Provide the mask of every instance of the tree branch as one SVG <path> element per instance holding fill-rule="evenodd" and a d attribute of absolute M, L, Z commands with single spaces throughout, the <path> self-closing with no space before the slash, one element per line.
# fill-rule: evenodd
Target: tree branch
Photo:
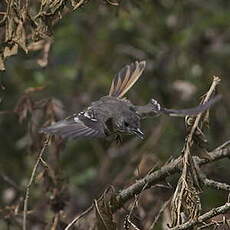
<path fill-rule="evenodd" d="M 28 203 L 30 192 L 30 187 L 31 187 L 35 177 L 35 174 L 40 163 L 43 155 L 48 145 L 50 140 L 50 136 L 47 136 L 42 147 L 40 152 L 39 153 L 38 157 L 34 166 L 32 172 L 30 179 L 26 187 L 25 197 L 24 199 L 23 216 L 23 230 L 27 230 L 26 229 L 27 213 Z"/>
<path fill-rule="evenodd" d="M 139 194 L 145 190 L 149 188 L 160 181 L 181 171 L 182 165 L 182 159 L 180 155 L 178 158 L 170 162 L 166 165 L 146 176 L 130 186 L 124 189 L 110 199 L 109 203 L 112 213 L 114 213 L 124 205 L 128 201 L 135 197 L 135 195 Z M 210 157 L 209 159 L 201 159 L 198 157 L 193 157 L 197 165 L 200 166 L 213 162 L 226 157 L 230 157 L 230 140 L 229 140 L 209 153 Z M 77 226 L 77 222 L 84 216 L 87 214 L 89 219 L 92 218 L 93 212 L 91 216 L 89 213 L 94 211 L 92 207 L 91 207 L 81 214 L 75 217 L 71 222 L 65 229 L 70 229 L 73 225 Z M 220 207 L 212 210 L 217 210 L 217 213 L 223 213 L 230 209 L 225 207 Z M 205 220 L 210 218 L 218 214 L 212 214 L 216 211 L 212 211 L 206 218 L 206 214 L 200 216 L 201 219 L 205 217 Z M 86 216 L 85 222 L 88 221 Z M 199 222 L 191 223 L 192 224 L 196 224 Z M 79 229 L 85 229 L 80 227 Z"/>
<path fill-rule="evenodd" d="M 204 185 L 206 185 L 206 186 L 214 188 L 218 190 L 221 190 L 230 192 L 230 185 L 229 185 L 225 183 L 218 182 L 207 178 L 206 177 L 203 181 Z"/>
<path fill-rule="evenodd" d="M 143 186 L 146 189 L 150 188 L 151 186 L 167 177 L 179 172 L 180 172 L 181 168 L 181 157 L 178 157 L 178 158 L 166 165 L 141 179 L 127 188 L 123 190 L 116 196 L 115 201 L 116 202 L 112 201 L 111 206 L 112 204 L 112 211 L 114 212 L 118 209 L 123 206 L 124 203 L 131 199 L 136 195 L 143 191 Z M 211 159 L 201 159 L 197 157 L 194 157 L 194 159 L 198 165 L 199 166 L 227 157 L 230 157 L 230 141 L 227 141 L 222 145 L 211 152 L 209 152 L 210 158 Z"/>
<path fill-rule="evenodd" d="M 203 222 L 217 215 L 225 213 L 230 210 L 230 204 L 229 202 L 224 205 L 219 207 L 214 208 L 204 214 L 200 216 L 196 219 L 189 221 L 179 226 L 170 229 L 173 230 L 182 230 L 187 229 L 198 224 Z"/>

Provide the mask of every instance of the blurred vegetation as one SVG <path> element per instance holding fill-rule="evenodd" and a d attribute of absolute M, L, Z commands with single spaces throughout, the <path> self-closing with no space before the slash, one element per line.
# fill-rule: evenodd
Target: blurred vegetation
<path fill-rule="evenodd" d="M 47 66 L 41 67 L 37 61 L 43 57 L 40 50 L 26 54 L 21 48 L 17 55 L 8 58 L 5 64 L 5 72 L 0 72 L 1 92 L 0 117 L 0 179 L 0 207 L 23 207 L 20 199 L 24 194 L 24 189 L 30 175 L 43 138 L 37 132 L 50 117 L 39 112 L 34 115 L 29 111 L 21 123 L 18 119 L 19 115 L 2 111 L 13 111 L 28 88 L 45 88 L 28 94 L 33 102 L 50 98 L 55 106 L 52 119 L 56 120 L 72 113 L 77 113 L 91 102 L 108 93 L 111 81 L 114 75 L 123 66 L 135 60 L 147 60 L 147 66 L 143 76 L 127 95 L 134 104 L 143 104 L 153 97 L 160 101 L 163 105 L 173 108 L 184 108 L 196 105 L 200 102 L 200 97 L 208 88 L 214 75 L 220 76 L 222 80 L 219 93 L 223 95 L 223 100 L 210 110 L 211 118 L 208 138 L 210 150 L 226 141 L 230 135 L 230 80 L 229 76 L 230 68 L 230 1 L 226 0 L 215 1 L 211 0 L 207 2 L 195 0 L 186 1 L 164 0 L 153 1 L 145 0 L 143 1 L 120 1 L 119 6 L 114 6 L 105 1 L 89 1 L 75 11 L 66 13 L 60 21 L 53 26 L 52 44 L 49 53 Z M 64 142 L 56 138 L 44 156 L 56 174 L 54 187 L 59 189 L 63 207 L 68 214 L 67 220 L 80 213 L 112 183 L 119 190 L 136 180 L 138 174 L 134 172 L 141 160 L 146 161 L 142 168 L 145 173 L 158 162 L 166 162 L 169 158 L 180 155 L 184 140 L 185 132 L 183 119 L 159 117 L 153 119 L 145 120 L 142 125 L 146 138 L 143 142 L 133 137 L 125 136 L 121 145 L 103 140 L 76 140 Z M 44 170 L 41 166 L 30 196 L 29 209 L 35 209 L 33 215 L 39 217 L 40 222 L 30 219 L 31 229 L 44 229 L 44 223 L 51 223 L 56 209 L 46 207 L 52 201 L 55 191 L 46 187 L 47 183 Z M 229 160 L 224 160 L 206 168 L 208 176 L 221 181 L 230 182 Z M 202 198 L 204 210 L 223 202 L 227 195 L 209 189 Z M 138 213 L 140 224 L 144 229 L 149 210 L 159 202 L 154 198 L 160 191 L 150 190 L 149 203 L 143 198 L 143 212 Z M 11 221 L 9 210 L 9 218 L 5 218 L 6 222 L 10 223 L 13 229 L 21 229 L 17 226 L 21 221 Z M 0 219 L 0 229 L 6 229 L 6 223 Z M 133 164 L 132 158 L 141 155 Z M 128 166 L 132 169 L 124 172 Z M 0 2 L 1 10 L 4 5 Z M 44 207 L 47 211 L 43 212 Z"/>

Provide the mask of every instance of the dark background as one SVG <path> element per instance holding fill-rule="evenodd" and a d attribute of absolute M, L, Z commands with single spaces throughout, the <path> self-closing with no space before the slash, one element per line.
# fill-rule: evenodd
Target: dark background
<path fill-rule="evenodd" d="M 207 149 L 211 150 L 220 145 L 228 139 L 230 134 L 230 94 L 229 90 L 230 84 L 230 4 L 228 0 L 212 1 L 167 1 L 146 1 L 122 1 L 119 7 L 111 6 L 105 2 L 91 1 L 74 12 L 67 14 L 53 28 L 53 40 L 47 67 L 41 68 L 36 61 L 40 54 L 36 52 L 26 54 L 22 51 L 7 60 L 5 72 L 0 73 L 2 85 L 0 111 L 14 110 L 26 89 L 31 88 L 44 87 L 44 89 L 30 94 L 31 100 L 36 101 L 52 97 L 56 110 L 53 119 L 57 120 L 80 111 L 92 101 L 108 93 L 113 76 L 125 65 L 137 60 L 146 60 L 147 65 L 143 75 L 127 95 L 133 103 L 141 105 L 155 98 L 168 108 L 186 108 L 197 105 L 212 83 L 213 75 L 220 76 L 221 82 L 218 91 L 224 98 L 210 110 L 210 127 L 206 133 L 208 141 Z M 174 118 L 158 117 L 143 121 L 142 125 L 146 138 L 142 141 L 133 136 L 125 136 L 121 145 L 104 140 L 72 140 L 64 142 L 56 138 L 46 152 L 44 157 L 55 173 L 56 183 L 50 185 L 44 171 L 44 167 L 39 168 L 35 182 L 31 189 L 29 208 L 35 211 L 34 215 L 50 223 L 55 210 L 51 200 L 56 187 L 59 191 L 58 198 L 67 216 L 67 220 L 84 210 L 111 184 L 118 190 L 126 187 L 137 178 L 144 175 L 153 167 L 163 165 L 169 158 L 179 156 L 184 143 L 185 131 L 183 118 Z M 45 124 L 50 115 L 44 116 L 39 112 L 29 111 L 25 119 L 20 123 L 15 113 L 0 113 L 0 205 L 1 209 L 19 205 L 41 145 L 42 137 L 37 130 Z M 154 213 L 153 207 L 157 207 L 159 201 L 157 197 L 159 192 L 153 189 L 143 196 L 141 203 L 144 211 L 138 213 L 143 228 L 149 224 L 149 213 Z M 229 160 L 224 159 L 206 168 L 208 176 L 219 181 L 230 182 Z M 204 210 L 222 204 L 228 194 L 206 188 L 201 198 Z M 42 223 L 35 220 L 32 225 L 42 229 Z M 13 229 L 18 229 L 16 222 L 9 218 Z M 6 225 L 2 218 L 0 228 L 5 229 Z M 176 183 L 175 178 L 170 181 L 173 187 Z M 166 188 L 165 197 L 168 193 Z"/>

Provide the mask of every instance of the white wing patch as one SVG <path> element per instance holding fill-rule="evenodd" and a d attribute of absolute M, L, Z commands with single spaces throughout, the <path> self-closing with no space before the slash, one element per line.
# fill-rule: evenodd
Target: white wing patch
<path fill-rule="evenodd" d="M 105 135 L 101 125 L 100 124 L 97 119 L 96 119 L 92 110 L 87 110 L 74 115 L 64 120 L 58 122 L 46 128 L 41 129 L 42 132 L 55 134 L 64 137 L 62 138 L 67 138 L 88 137 L 104 137 Z"/>
<path fill-rule="evenodd" d="M 75 118 L 74 116 L 74 121 L 77 122 L 79 122 L 79 117 L 77 116 L 80 116 L 90 120 L 91 121 L 96 122 L 97 120 L 95 117 L 94 112 L 93 114 L 93 110 L 90 109 L 93 107 L 88 107 L 86 111 L 83 111 L 79 113 Z"/>

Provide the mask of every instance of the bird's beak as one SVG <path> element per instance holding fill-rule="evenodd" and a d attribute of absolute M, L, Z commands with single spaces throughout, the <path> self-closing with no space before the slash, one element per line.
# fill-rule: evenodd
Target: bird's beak
<path fill-rule="evenodd" d="M 143 139 L 144 139 L 144 133 L 138 128 L 133 130 L 132 129 L 132 133 L 136 135 L 137 135 L 138 138 Z"/>

